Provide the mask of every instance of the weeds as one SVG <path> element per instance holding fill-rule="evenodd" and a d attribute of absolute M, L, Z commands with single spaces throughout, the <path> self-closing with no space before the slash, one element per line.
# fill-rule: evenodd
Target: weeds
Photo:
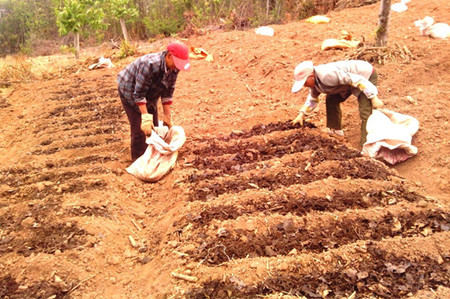
<path fill-rule="evenodd" d="M 16 83 L 29 82 L 37 78 L 32 71 L 32 63 L 25 58 L 27 57 L 19 55 L 21 56 L 9 56 L 4 59 L 0 60 L 0 73 L 1 83 L 6 85 L 7 84 Z"/>
<path fill-rule="evenodd" d="M 132 56 L 136 53 L 136 49 L 133 45 L 129 43 L 124 40 L 122 43 L 121 43 L 119 52 L 117 53 L 117 57 L 121 59 L 131 56 Z"/>

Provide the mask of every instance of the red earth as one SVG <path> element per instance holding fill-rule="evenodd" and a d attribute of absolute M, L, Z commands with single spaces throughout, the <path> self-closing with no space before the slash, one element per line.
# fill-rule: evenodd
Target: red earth
<path fill-rule="evenodd" d="M 302 21 L 273 26 L 274 37 L 256 35 L 254 30 L 225 32 L 211 31 L 182 40 L 190 46 L 202 48 L 214 56 L 214 61 L 192 60 L 192 72 L 180 73 L 173 103 L 174 123 L 184 128 L 187 138 L 174 169 L 161 181 L 152 184 L 140 182 L 124 170 L 130 165 L 129 128 L 117 94 L 116 76 L 121 69 L 140 55 L 163 50 L 171 38 L 141 45 L 136 56 L 117 61 L 112 69 L 81 70 L 60 78 L 17 85 L 0 98 L 0 115 L 3 120 L 0 133 L 0 298 L 277 298 L 293 296 L 340 298 L 396 297 L 439 298 L 449 297 L 450 222 L 449 195 L 450 148 L 448 142 L 449 124 L 450 54 L 448 41 L 421 36 L 413 21 L 429 15 L 439 22 L 450 21 L 450 2 L 442 0 L 412 1 L 404 13 L 391 12 L 388 49 L 379 55 L 365 52 L 374 39 L 378 16 L 379 4 L 331 12 L 329 24 L 313 24 Z M 293 69 L 302 60 L 313 60 L 315 64 L 358 57 L 365 59 L 375 58 L 374 64 L 379 74 L 379 92 L 388 109 L 416 117 L 421 127 L 412 140 L 419 150 L 416 156 L 394 167 L 359 155 L 359 119 L 356 99 L 352 97 L 342 104 L 346 138 L 343 142 L 332 139 L 325 133 L 325 108 L 322 102 L 303 128 L 289 125 L 307 96 L 306 89 L 292 95 Z M 319 50 L 323 39 L 339 37 L 343 29 L 365 43 L 365 47 L 352 50 Z"/>

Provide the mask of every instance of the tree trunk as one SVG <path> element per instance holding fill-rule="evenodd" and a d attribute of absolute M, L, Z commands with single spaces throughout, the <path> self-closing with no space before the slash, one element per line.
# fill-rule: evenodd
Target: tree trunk
<path fill-rule="evenodd" d="M 75 49 L 75 56 L 78 61 L 80 54 L 79 35 L 79 32 L 76 32 L 75 35 L 74 39 Z"/>
<path fill-rule="evenodd" d="M 130 42 L 129 41 L 129 39 L 126 27 L 125 22 L 123 18 L 120 18 L 120 23 L 123 35 L 126 43 Z"/>
<path fill-rule="evenodd" d="M 267 0 L 266 3 L 266 17 L 270 16 L 269 15 L 270 5 L 270 0 Z"/>
<path fill-rule="evenodd" d="M 380 10 L 378 24 L 376 41 L 376 45 L 379 46 L 385 46 L 387 45 L 388 37 L 388 26 L 391 7 L 391 0 L 381 0 L 380 6 Z"/>

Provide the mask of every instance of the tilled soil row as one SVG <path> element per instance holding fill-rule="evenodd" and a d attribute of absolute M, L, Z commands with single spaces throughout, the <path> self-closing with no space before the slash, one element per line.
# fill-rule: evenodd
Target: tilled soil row
<path fill-rule="evenodd" d="M 181 219 L 174 224 L 175 247 L 195 274 L 210 273 L 210 279 L 201 280 L 200 287 L 188 287 L 186 298 L 250 298 L 274 294 L 285 294 L 310 297 L 371 295 L 386 297 L 406 296 L 428 287 L 448 286 L 446 267 L 450 256 L 444 255 L 437 261 L 427 257 L 413 258 L 415 251 L 406 251 L 405 256 L 395 257 L 380 245 L 390 241 L 399 244 L 409 239 L 419 242 L 428 242 L 430 236 L 447 234 L 450 227 L 450 211 L 433 200 L 418 193 L 394 171 L 381 162 L 360 156 L 359 152 L 346 147 L 313 128 L 294 128 L 286 123 L 255 128 L 247 132 L 242 132 L 192 145 L 192 155 L 185 164 L 191 171 L 184 183 L 189 190 L 186 194 L 189 202 Z M 358 259 L 358 266 L 350 267 L 345 253 L 335 262 L 319 257 L 330 252 L 335 260 L 336 252 L 353 246 L 364 252 L 364 259 Z M 323 266 L 322 272 L 310 264 L 306 271 L 296 260 L 311 256 Z M 296 257 L 291 263 L 281 263 L 282 270 L 270 270 L 268 259 L 274 263 Z M 234 274 L 256 271 L 255 275 L 247 276 L 258 281 L 246 282 Z M 358 244 L 369 244 L 363 250 Z"/>
<path fill-rule="evenodd" d="M 406 201 L 409 202 L 418 202 L 425 199 L 425 197 L 413 191 L 408 190 L 401 186 L 395 187 L 388 186 L 384 187 L 376 188 L 371 187 L 363 190 L 353 191 L 342 190 L 340 189 L 333 191 L 330 195 L 322 196 L 308 196 L 300 190 L 268 193 L 263 193 L 261 197 L 254 195 L 247 199 L 240 197 L 238 202 L 235 201 L 229 204 L 211 204 L 202 202 L 192 209 L 189 212 L 185 219 L 174 224 L 175 227 L 181 228 L 189 224 L 198 227 L 206 225 L 213 221 L 219 221 L 235 219 L 241 216 L 261 213 L 265 215 L 270 215 L 274 213 L 282 215 L 290 214 L 298 216 L 302 216 L 315 211 L 327 212 L 340 211 L 344 211 L 348 209 L 366 209 L 378 207 L 382 207 Z M 346 185 L 344 180 L 341 184 Z"/>
<path fill-rule="evenodd" d="M 19 200 L 36 200 L 43 199 L 49 196 L 73 193 L 80 193 L 89 190 L 101 190 L 107 187 L 107 182 L 103 179 L 96 177 L 89 178 L 85 176 L 82 178 L 75 178 L 61 184 L 56 182 L 55 183 L 42 181 L 37 183 L 6 190 L 1 193 L 1 195 L 9 199 L 9 204 Z"/>
<path fill-rule="evenodd" d="M 110 145 L 116 143 L 120 143 L 124 141 L 118 137 L 105 138 L 107 139 L 99 140 L 98 138 L 94 138 L 94 140 L 75 141 L 68 142 L 61 146 L 52 146 L 48 148 L 44 149 L 39 149 L 32 152 L 33 155 L 51 155 L 59 151 L 66 150 L 89 148 L 101 146 L 106 145 Z"/>
<path fill-rule="evenodd" d="M 426 210 L 406 205 L 400 210 L 396 207 L 391 207 L 381 210 L 367 211 L 350 210 L 344 213 L 336 212 L 332 214 L 328 213 L 321 215 L 312 214 L 301 218 L 287 216 L 280 222 L 277 216 L 266 216 L 267 228 L 256 231 L 252 229 L 252 219 L 245 220 L 245 217 L 236 222 L 230 221 L 220 224 L 218 229 L 211 231 L 200 230 L 194 238 L 204 240 L 196 252 L 189 252 L 192 259 L 214 265 L 240 258 L 252 257 L 286 255 L 293 250 L 318 253 L 362 240 L 380 240 L 386 238 L 402 238 L 427 235 L 437 232 L 448 231 L 450 227 L 449 223 L 450 213 L 435 207 L 430 207 Z"/>
<path fill-rule="evenodd" d="M 108 158 L 97 156 L 90 156 L 78 159 L 68 160 L 58 162 L 48 161 L 45 166 L 33 166 L 17 167 L 1 170 L 1 176 L 5 184 L 0 193 L 3 198 L 8 199 L 8 203 L 25 200 L 36 200 L 43 199 L 49 196 L 56 196 L 64 194 L 79 193 L 89 190 L 100 190 L 107 187 L 106 177 L 112 173 L 118 175 L 122 174 L 107 167 L 104 163 L 109 160 L 111 161 L 115 158 Z M 92 162 L 100 163 L 97 166 L 92 166 Z M 80 168 L 74 166 L 80 166 L 84 168 L 80 170 Z"/>
<path fill-rule="evenodd" d="M 64 286 L 57 282 L 41 281 L 41 282 L 26 286 L 26 289 L 17 282 L 15 278 L 10 275 L 7 275 L 0 277 L 0 286 L 3 286 L 0 290 L 0 298 L 42 298 L 47 297 L 48 294 L 52 294 L 53 298 L 70 298 L 69 296 L 70 292 L 75 286 L 79 284 L 78 280 L 71 281 L 68 285 Z"/>
<path fill-rule="evenodd" d="M 295 148 L 288 147 L 294 144 L 298 151 L 308 150 L 321 147 L 321 145 L 335 146 L 339 146 L 338 142 L 329 138 L 322 138 L 312 133 L 318 130 L 307 128 L 301 128 L 281 127 L 279 132 L 267 132 L 267 134 L 249 136 L 245 139 L 231 140 L 227 142 L 214 140 L 206 146 L 194 149 L 193 152 L 196 156 L 194 162 L 196 167 L 201 167 L 200 165 L 208 166 L 208 163 L 202 162 L 202 158 L 211 157 L 217 157 L 228 154 L 241 154 L 248 150 L 252 151 L 255 150 L 264 155 L 281 156 L 289 152 L 290 149 L 293 152 Z M 296 145 L 294 142 L 300 142 Z"/>
<path fill-rule="evenodd" d="M 337 144 L 336 141 L 311 132 L 298 131 L 282 138 L 278 138 L 261 142 L 254 141 L 250 142 L 243 142 L 226 148 L 221 152 L 222 156 L 211 154 L 205 157 L 196 156 L 195 160 L 192 163 L 193 167 L 206 171 L 202 173 L 195 173 L 188 178 L 188 182 L 194 182 L 205 179 L 210 179 L 216 176 L 221 176 L 225 174 L 235 174 L 256 168 L 262 164 L 260 162 L 289 155 L 296 153 L 301 153 L 312 152 L 308 162 L 314 166 L 326 160 L 331 160 L 342 161 L 354 158 L 361 155 L 358 151 L 349 149 L 341 144 Z M 211 153 L 215 153 L 213 149 Z"/>
<path fill-rule="evenodd" d="M 57 89 L 59 91 L 52 94 L 55 94 L 47 99 L 54 101 L 67 101 L 67 99 L 76 98 L 87 94 L 91 94 L 96 93 L 104 95 L 104 97 L 108 97 L 117 98 L 118 96 L 117 86 L 113 80 L 109 80 L 108 78 L 114 77 L 110 75 L 105 75 L 101 77 L 94 77 L 89 79 L 77 77 L 72 77 L 70 81 L 59 85 Z M 98 90 L 86 89 L 86 86 L 90 86 L 94 82 L 98 82 L 97 89 Z M 91 84 L 84 84 L 89 83 Z"/>
<path fill-rule="evenodd" d="M 71 102 L 68 106 L 67 104 L 58 106 L 49 111 L 47 115 L 42 118 L 45 119 L 54 119 L 55 116 L 62 117 L 66 117 L 70 116 L 75 112 L 79 113 L 79 111 L 89 111 L 89 112 L 101 110 L 104 106 L 109 106 L 109 105 L 117 103 L 117 99 L 111 99 L 107 100 L 101 99 L 97 99 L 93 97 L 90 98 L 86 97 L 78 97 L 73 99 L 66 99 Z"/>
<path fill-rule="evenodd" d="M 246 139 L 257 136 L 267 135 L 274 132 L 294 130 L 294 129 L 307 128 L 316 128 L 315 125 L 308 122 L 304 123 L 302 128 L 299 124 L 293 125 L 291 121 L 286 121 L 284 122 L 273 123 L 265 124 L 260 124 L 256 125 L 249 130 L 238 131 L 234 131 L 228 135 L 224 136 L 218 136 L 211 138 L 207 138 L 203 137 L 200 139 L 193 138 L 194 144 L 187 144 L 180 152 L 193 152 L 197 155 L 205 156 L 204 155 L 212 152 L 212 150 L 224 150 L 220 144 L 222 142 L 231 142 L 234 140 L 240 141 Z"/>
<path fill-rule="evenodd" d="M 109 105 L 104 107 L 99 107 L 95 113 L 91 112 L 79 113 L 78 114 L 76 109 L 71 116 L 60 116 L 54 117 L 48 116 L 52 121 L 44 121 L 46 122 L 36 124 L 36 126 L 33 132 L 36 134 L 49 130 L 54 129 L 54 126 L 60 126 L 62 131 L 71 131 L 79 129 L 92 129 L 96 126 L 92 126 L 92 123 L 101 126 L 108 126 L 122 123 L 118 121 L 117 116 L 121 114 L 122 108 L 115 105 Z M 91 126 L 87 126 L 87 124 L 91 124 L 91 125 Z"/>
<path fill-rule="evenodd" d="M 0 193 L 0 223 L 2 238 L 0 245 L 0 256 L 15 254 L 26 258 L 32 255 L 45 254 L 54 257 L 67 251 L 82 251 L 92 247 L 98 242 L 98 237 L 91 234 L 78 221 L 78 217 L 97 217 L 110 218 L 111 214 L 106 206 L 69 205 L 63 209 L 64 197 L 89 191 L 99 191 L 108 188 L 111 174 L 119 176 L 123 174 L 112 169 L 108 163 L 117 160 L 117 156 L 105 153 L 117 153 L 110 148 L 116 148 L 122 140 L 113 134 L 122 122 L 119 117 L 122 111 L 117 101 L 117 89 L 108 86 L 101 88 L 115 100 L 103 97 L 99 98 L 95 90 L 83 90 L 82 80 L 75 78 L 74 83 L 63 87 L 61 92 L 49 97 L 49 105 L 29 123 L 32 132 L 34 129 L 36 144 L 29 149 L 29 156 L 40 156 L 38 160 L 46 162 L 15 165 L 1 170 L 0 177 L 3 183 Z M 16 281 L 20 280 L 11 276 L 0 277 L 0 285 L 9 289 L 0 289 L 0 298 L 14 296 L 33 298 L 46 298 L 55 294 L 59 299 L 67 296 L 79 282 L 69 274 L 64 278 L 66 285 L 54 281 L 28 282 L 25 290 Z M 60 139 L 54 138 L 56 132 L 59 137 L 62 130 L 69 134 Z M 104 137 L 98 139 L 100 132 Z M 84 154 L 80 155 L 80 149 Z"/>
<path fill-rule="evenodd" d="M 231 262 L 219 269 L 203 267 L 203 275 L 207 276 L 220 271 L 216 278 L 202 280 L 199 287 L 191 287 L 185 294 L 187 298 L 252 298 L 274 294 L 280 294 L 313 298 L 325 297 L 340 298 L 366 298 L 376 296 L 383 298 L 397 298 L 410 296 L 421 290 L 436 289 L 440 287 L 449 288 L 449 276 L 447 269 L 450 259 L 450 250 L 444 246 L 439 248 L 436 244 L 441 240 L 449 246 L 449 233 L 445 232 L 425 237 L 415 237 L 404 239 L 393 239 L 377 241 L 367 241 L 363 243 L 351 244 L 319 254 L 304 253 L 292 255 L 280 258 L 271 257 L 260 261 L 262 266 L 254 265 L 246 261 L 239 261 Z M 428 255 L 433 247 L 435 252 L 433 256 Z M 427 248 L 428 252 L 421 252 L 421 248 Z"/>
<path fill-rule="evenodd" d="M 70 169 L 60 169 L 76 166 L 82 166 L 87 168 L 94 163 L 104 164 L 106 162 L 115 161 L 119 158 L 112 156 L 105 156 L 92 155 L 69 160 L 51 161 L 47 161 L 45 165 L 37 166 L 28 165 L 19 167 L 15 166 L 7 169 L 0 170 L 0 176 L 3 182 L 10 187 L 17 187 L 43 181 L 49 181 L 56 182 L 61 180 L 64 181 L 75 178 L 80 178 L 86 175 L 86 170 Z M 99 168 L 98 167 L 90 172 L 101 173 L 106 173 L 111 172 L 111 170 L 103 167 Z"/>
<path fill-rule="evenodd" d="M 13 252 L 26 257 L 34 253 L 40 253 L 55 254 L 56 251 L 62 252 L 75 249 L 85 245 L 91 240 L 90 247 L 95 243 L 94 239 L 89 237 L 86 231 L 80 228 L 76 221 L 64 222 L 64 217 L 57 216 L 62 214 L 61 205 L 61 201 L 56 198 L 49 198 L 40 202 L 30 202 L 27 204 L 28 208 L 24 210 L 24 205 L 9 206 L 8 209 L 3 209 L 0 215 L 0 224 L 6 237 L 2 239 L 0 246 L 0 254 Z"/>
<path fill-rule="evenodd" d="M 217 178 L 214 180 L 207 180 L 192 186 L 192 191 L 189 197 L 190 201 L 199 200 L 211 200 L 221 194 L 230 193 L 235 193 L 252 188 L 266 188 L 269 190 L 274 190 L 283 187 L 287 187 L 296 184 L 307 184 L 312 182 L 330 177 L 341 179 L 351 178 L 352 179 L 381 180 L 385 180 L 393 173 L 381 163 L 367 158 L 356 158 L 345 161 L 327 161 L 316 166 L 307 167 L 308 163 L 297 164 L 268 168 L 264 174 L 254 172 L 249 174 L 223 177 Z"/>

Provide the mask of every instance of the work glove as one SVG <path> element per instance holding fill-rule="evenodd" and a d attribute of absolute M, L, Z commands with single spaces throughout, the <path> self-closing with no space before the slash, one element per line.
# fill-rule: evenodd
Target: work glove
<path fill-rule="evenodd" d="M 382 101 L 376 96 L 374 96 L 371 100 L 373 108 L 376 109 L 380 108 L 384 105 L 383 101 Z"/>
<path fill-rule="evenodd" d="M 167 126 L 170 129 L 171 128 L 173 124 L 172 125 L 172 120 L 170 115 L 165 115 L 164 113 L 163 118 L 163 125 Z"/>
<path fill-rule="evenodd" d="M 296 118 L 292 121 L 292 125 L 299 124 L 301 125 L 299 126 L 303 126 L 304 120 L 305 115 L 304 112 L 301 111 Z"/>
<path fill-rule="evenodd" d="M 141 129 L 144 133 L 146 136 L 150 136 L 154 127 L 153 120 L 153 115 L 148 113 L 146 113 L 141 115 Z"/>

